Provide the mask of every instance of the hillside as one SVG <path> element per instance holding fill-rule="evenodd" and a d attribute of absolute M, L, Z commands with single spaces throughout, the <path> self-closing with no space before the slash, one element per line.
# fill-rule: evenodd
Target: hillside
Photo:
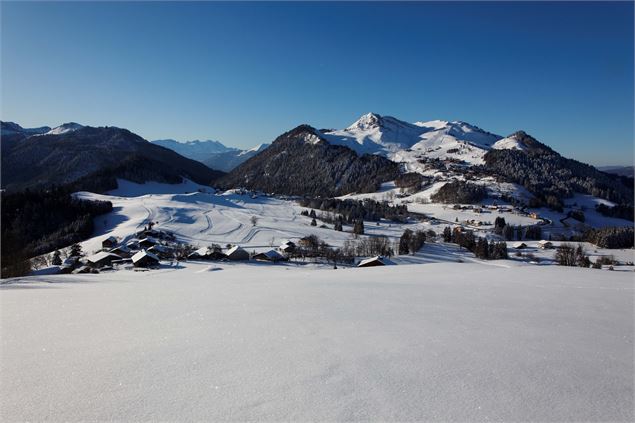
<path fill-rule="evenodd" d="M 278 194 L 332 196 L 355 192 L 371 192 L 377 190 L 381 183 L 395 179 L 399 174 L 399 166 L 384 157 L 373 155 L 359 155 L 349 148 L 330 144 L 320 132 L 307 125 L 301 125 L 277 138 L 270 146 L 233 170 L 219 180 L 218 185 L 224 188 L 245 188 Z"/>
<path fill-rule="evenodd" d="M 75 124 L 76 126 L 50 130 L 45 133 L 29 136 L 21 135 L 7 146 L 3 145 L 2 158 L 2 187 L 10 191 L 56 185 L 75 184 L 77 189 L 91 189 L 99 192 L 108 189 L 113 189 L 116 177 L 124 178 L 140 182 L 152 180 L 179 184 L 184 176 L 202 184 L 209 185 L 223 173 L 211 169 L 196 161 L 184 157 L 170 150 L 148 142 L 139 136 L 125 129 L 113 127 L 86 127 Z"/>
<path fill-rule="evenodd" d="M 632 180 L 600 171 L 594 167 L 562 156 L 525 133 L 521 131 L 510 136 L 507 140 L 515 141 L 520 148 L 504 149 L 495 149 L 490 151 L 484 156 L 485 162 L 484 171 L 490 174 L 498 176 L 509 182 L 519 183 L 536 197 L 536 205 L 543 204 L 558 207 L 562 207 L 563 199 L 571 197 L 576 193 L 588 194 L 620 204 L 634 204 Z"/>

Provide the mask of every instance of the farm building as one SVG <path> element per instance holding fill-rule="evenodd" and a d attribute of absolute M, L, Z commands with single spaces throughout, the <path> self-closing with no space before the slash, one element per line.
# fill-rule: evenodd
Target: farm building
<path fill-rule="evenodd" d="M 523 249 L 527 247 L 527 245 L 523 242 L 517 242 L 513 244 L 513 248 L 516 249 Z"/>
<path fill-rule="evenodd" d="M 249 260 L 249 253 L 240 247 L 238 246 L 234 246 L 227 251 L 227 258 L 230 260 Z"/>
<path fill-rule="evenodd" d="M 132 253 L 130 249 L 126 246 L 121 245 L 123 246 L 120 246 L 110 250 L 109 252 L 117 255 L 123 258 L 128 258 L 130 257 Z"/>
<path fill-rule="evenodd" d="M 204 247 L 195 251 L 188 256 L 188 259 L 214 260 L 221 260 L 227 258 L 227 255 L 221 251 L 217 249 L 216 250 L 208 247 Z"/>
<path fill-rule="evenodd" d="M 106 249 L 110 249 L 115 247 L 117 244 L 117 238 L 113 236 L 111 236 L 102 241 L 102 248 Z"/>
<path fill-rule="evenodd" d="M 392 261 L 384 257 L 380 256 L 376 256 L 374 257 L 368 258 L 361 261 L 360 262 L 357 266 L 358 267 L 367 267 L 382 266 L 395 264 Z"/>
<path fill-rule="evenodd" d="M 164 259 L 170 258 L 172 255 L 172 249 L 163 245 L 158 244 L 149 248 L 147 251 L 152 253 L 158 256 L 159 258 Z"/>
<path fill-rule="evenodd" d="M 149 237 L 147 237 L 140 240 L 139 240 L 138 244 L 140 248 L 144 248 L 146 249 L 150 248 L 155 245 L 159 243 L 158 242 L 155 238 Z"/>
<path fill-rule="evenodd" d="M 159 265 L 159 258 L 153 253 L 142 250 L 133 255 L 132 258 L 133 265 L 136 267 L 151 267 Z"/>
<path fill-rule="evenodd" d="M 135 250 L 139 248 L 139 240 L 137 239 L 131 239 L 126 243 L 126 247 L 127 247 L 132 250 Z"/>
<path fill-rule="evenodd" d="M 538 242 L 538 247 L 542 249 L 549 249 L 553 248 L 553 243 L 550 241 L 544 240 L 542 240 Z"/>
<path fill-rule="evenodd" d="M 90 267 L 86 265 L 79 267 L 71 272 L 74 274 L 80 274 L 91 273 L 92 271 L 91 267 Z"/>
<path fill-rule="evenodd" d="M 122 258 L 118 255 L 113 253 L 107 252 L 100 252 L 90 256 L 87 260 L 89 265 L 93 267 L 100 268 L 98 267 L 108 266 L 112 265 L 112 260 L 119 260 Z"/>
<path fill-rule="evenodd" d="M 254 260 L 275 262 L 285 260 L 285 258 L 281 254 L 274 250 L 271 250 L 264 252 L 255 255 L 253 256 Z"/>
<path fill-rule="evenodd" d="M 295 243 L 294 243 L 290 241 L 286 241 L 279 246 L 279 250 L 284 253 L 290 253 L 294 252 L 296 247 Z"/>

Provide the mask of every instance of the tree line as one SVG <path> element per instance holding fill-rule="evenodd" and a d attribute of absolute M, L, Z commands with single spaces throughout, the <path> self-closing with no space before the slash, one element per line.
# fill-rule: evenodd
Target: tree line
<path fill-rule="evenodd" d="M 96 216 L 113 211 L 111 202 L 82 200 L 74 198 L 67 187 L 54 187 L 48 190 L 28 190 L 12 193 L 2 193 L 2 215 L 1 238 L 2 278 L 27 274 L 30 270 L 29 258 L 49 252 L 85 239 L 92 235 L 94 228 L 93 220 Z"/>

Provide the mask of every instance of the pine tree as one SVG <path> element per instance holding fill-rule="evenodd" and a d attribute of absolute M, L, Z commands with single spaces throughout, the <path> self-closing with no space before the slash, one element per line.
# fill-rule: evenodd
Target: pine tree
<path fill-rule="evenodd" d="M 72 245 L 71 244 L 69 256 L 74 257 L 79 257 L 83 256 L 82 248 L 80 244 L 76 243 Z"/>
<path fill-rule="evenodd" d="M 310 224 L 312 226 L 317 226 L 317 223 L 315 218 L 313 218 Z"/>
<path fill-rule="evenodd" d="M 364 224 L 362 219 L 357 219 L 359 220 L 355 221 L 353 228 L 353 233 L 357 235 L 361 235 L 364 234 Z"/>
<path fill-rule="evenodd" d="M 54 254 L 53 252 L 52 262 L 51 260 L 52 265 L 54 265 L 58 266 L 62 264 L 61 256 L 59 250 L 55 250 Z"/>

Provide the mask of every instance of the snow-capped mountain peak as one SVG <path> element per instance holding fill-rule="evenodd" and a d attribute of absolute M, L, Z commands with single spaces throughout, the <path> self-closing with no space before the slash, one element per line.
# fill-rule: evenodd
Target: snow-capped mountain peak
<path fill-rule="evenodd" d="M 57 135 L 75 131 L 80 129 L 84 127 L 85 126 L 74 122 L 69 122 L 61 125 L 52 129 L 44 134 L 45 135 Z"/>
<path fill-rule="evenodd" d="M 366 130 L 380 126 L 382 118 L 379 114 L 373 113 L 372 112 L 361 116 L 360 118 L 348 127 L 347 126 L 346 130 Z"/>

